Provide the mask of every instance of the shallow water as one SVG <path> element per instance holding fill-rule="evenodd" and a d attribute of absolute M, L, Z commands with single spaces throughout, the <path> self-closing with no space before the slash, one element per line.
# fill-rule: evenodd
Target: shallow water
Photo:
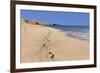
<path fill-rule="evenodd" d="M 49 26 L 49 27 L 57 29 L 63 32 L 65 32 L 66 35 L 72 37 L 77 38 L 75 39 L 85 40 L 89 40 L 89 27 L 87 26 L 56 26 L 53 25 Z"/>

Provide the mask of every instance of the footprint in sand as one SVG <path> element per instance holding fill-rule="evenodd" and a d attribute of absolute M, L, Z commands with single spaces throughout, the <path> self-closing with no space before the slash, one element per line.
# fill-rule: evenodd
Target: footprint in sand
<path fill-rule="evenodd" d="M 47 59 L 53 61 L 55 57 L 54 53 L 48 51 L 51 50 L 47 48 L 49 48 L 50 40 L 51 31 L 49 31 L 45 37 L 44 35 L 44 39 L 42 41 L 43 43 L 41 45 L 40 51 L 41 49 L 40 53 L 41 52 L 40 56 L 42 56 L 38 58 L 41 58 L 41 62 L 43 59 L 43 61 Z"/>
<path fill-rule="evenodd" d="M 52 52 L 49 52 L 50 58 L 52 60 L 54 60 L 55 56 Z"/>

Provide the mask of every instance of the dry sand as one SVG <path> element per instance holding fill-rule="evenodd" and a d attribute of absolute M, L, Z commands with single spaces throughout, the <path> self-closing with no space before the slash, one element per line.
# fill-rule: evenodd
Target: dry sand
<path fill-rule="evenodd" d="M 58 61 L 75 60 L 82 60 L 89 59 L 89 41 L 76 39 L 72 37 L 66 36 L 65 33 L 60 31 L 56 29 L 41 25 L 33 25 L 26 23 L 21 23 L 21 63 L 39 62 L 52 61 Z"/>

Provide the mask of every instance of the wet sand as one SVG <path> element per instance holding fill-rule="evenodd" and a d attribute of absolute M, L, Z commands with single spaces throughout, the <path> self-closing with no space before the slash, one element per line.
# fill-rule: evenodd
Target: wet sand
<path fill-rule="evenodd" d="M 27 23 L 23 23 L 22 25 L 21 23 L 21 63 L 39 62 L 54 61 L 58 61 L 75 60 L 82 60 L 89 59 L 89 41 L 77 39 L 74 38 L 69 36 L 66 36 L 65 33 L 53 28 L 41 25 L 32 25 Z"/>

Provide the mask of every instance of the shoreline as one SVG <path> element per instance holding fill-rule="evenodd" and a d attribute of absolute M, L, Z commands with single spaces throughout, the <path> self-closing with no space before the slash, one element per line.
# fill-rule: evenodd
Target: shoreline
<path fill-rule="evenodd" d="M 79 40 L 81 39 L 76 39 L 72 37 L 68 36 L 65 35 L 65 33 L 60 31 L 56 29 L 45 26 L 39 25 L 32 25 L 24 23 L 26 24 L 22 25 L 21 30 L 21 45 L 22 43 L 21 52 L 21 63 L 39 62 L 54 61 L 59 61 L 74 60 L 84 60 L 89 59 L 89 41 Z M 52 59 L 53 54 L 54 56 Z M 51 54 L 48 53 L 51 52 Z M 41 47 L 42 45 L 42 49 Z"/>

